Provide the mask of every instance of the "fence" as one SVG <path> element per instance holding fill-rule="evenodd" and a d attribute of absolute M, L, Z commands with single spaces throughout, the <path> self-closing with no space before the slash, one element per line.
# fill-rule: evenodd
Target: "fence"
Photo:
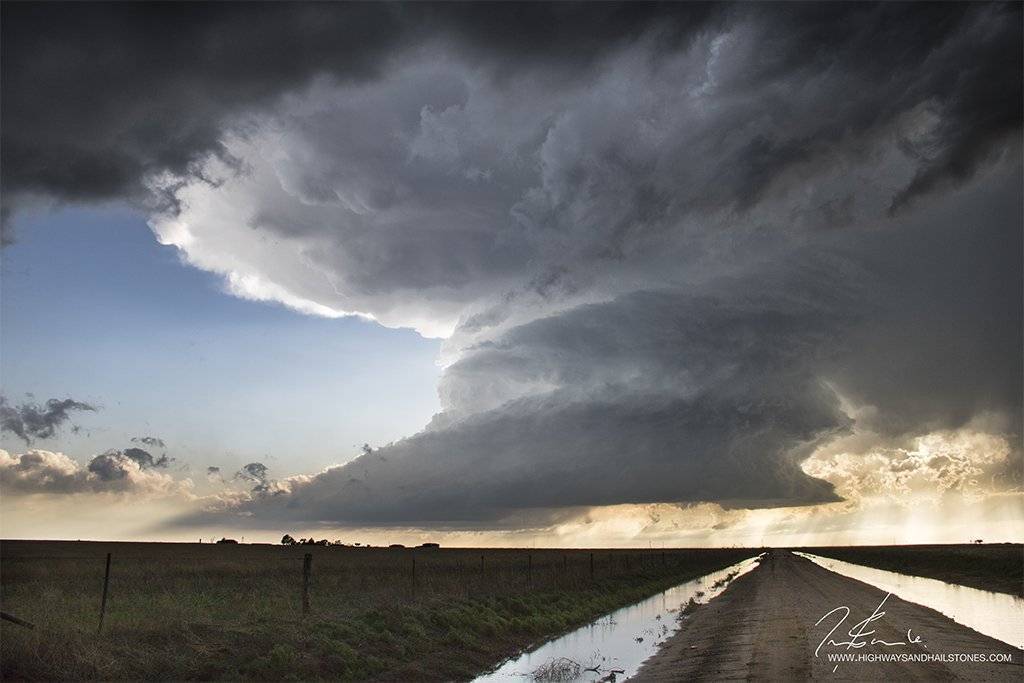
<path fill-rule="evenodd" d="M 109 544 L 109 552 L 93 555 L 27 553 L 4 541 L 0 558 L 3 570 L 3 605 L 8 613 L 43 625 L 56 619 L 94 624 L 96 632 L 163 613 L 173 616 L 223 619 L 280 617 L 291 613 L 297 619 L 348 611 L 384 603 L 487 596 L 511 596 L 531 591 L 588 589 L 609 581 L 670 576 L 679 569 L 717 562 L 723 553 L 742 554 L 742 550 L 652 550 L 398 549 L 247 545 L 202 546 L 187 544 L 148 545 Z M 143 552 L 160 546 L 160 553 Z"/>

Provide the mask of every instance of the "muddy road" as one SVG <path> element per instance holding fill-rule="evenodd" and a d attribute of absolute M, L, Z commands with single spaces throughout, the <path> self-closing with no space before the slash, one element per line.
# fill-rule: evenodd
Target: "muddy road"
<path fill-rule="evenodd" d="M 639 671 L 634 681 L 750 680 L 795 681 L 814 679 L 833 680 L 1024 680 L 1020 650 L 969 629 L 929 608 L 902 600 L 867 584 L 835 574 L 787 551 L 772 551 L 763 558 L 758 568 L 739 578 L 721 595 L 693 612 L 683 625 Z M 968 661 L 913 661 L 915 657 L 937 657 Z M 862 661 L 838 661 L 829 655 L 861 657 Z M 905 661 L 880 661 L 881 657 L 903 657 Z M 1009 663 L 987 660 L 1010 657 Z"/>

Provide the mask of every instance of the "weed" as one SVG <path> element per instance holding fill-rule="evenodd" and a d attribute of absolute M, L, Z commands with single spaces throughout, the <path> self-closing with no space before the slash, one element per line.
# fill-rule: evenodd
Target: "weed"
<path fill-rule="evenodd" d="M 5 541 L 0 556 L 4 610 L 38 625 L 36 629 L 6 628 L 0 646 L 0 679 L 120 680 L 137 679 L 466 680 L 522 649 L 679 583 L 725 567 L 753 554 L 742 550 L 683 550 L 668 552 L 669 561 L 662 563 L 660 552 L 596 551 L 594 577 L 589 576 L 589 551 L 532 551 L 532 582 L 526 577 L 525 550 L 440 550 L 416 554 L 416 592 L 411 591 L 410 561 L 413 551 L 342 548 L 313 548 L 312 615 L 303 618 L 300 599 L 302 556 L 311 550 L 261 545 L 115 544 Z M 95 635 L 105 553 L 113 554 L 108 610 L 103 634 Z M 485 554 L 485 574 L 479 572 L 479 555 Z"/>

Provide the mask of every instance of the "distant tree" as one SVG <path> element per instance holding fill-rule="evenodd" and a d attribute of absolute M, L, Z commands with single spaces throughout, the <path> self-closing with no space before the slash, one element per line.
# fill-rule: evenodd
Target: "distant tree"
<path fill-rule="evenodd" d="M 237 540 L 233 539 L 225 538 L 223 538 L 216 542 L 218 544 L 237 544 L 238 542 Z"/>
<path fill-rule="evenodd" d="M 330 541 L 326 539 L 321 539 L 320 541 L 316 541 L 314 545 L 323 546 L 330 546 Z"/>
<path fill-rule="evenodd" d="M 295 539 L 288 534 L 285 534 L 280 541 L 282 545 L 295 545 L 296 543 Z"/>

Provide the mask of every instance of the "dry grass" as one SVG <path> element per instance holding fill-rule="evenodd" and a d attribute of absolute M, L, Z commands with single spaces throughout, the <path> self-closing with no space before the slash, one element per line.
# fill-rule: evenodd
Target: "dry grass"
<path fill-rule="evenodd" d="M 532 671 L 530 675 L 531 679 L 538 682 L 560 682 L 573 680 L 579 676 L 583 669 L 581 664 L 571 659 L 563 657 L 559 657 L 552 660 L 541 665 Z"/>
<path fill-rule="evenodd" d="M 3 610 L 39 625 L 34 632 L 4 624 L 0 669 L 4 679 L 340 679 L 445 680 L 470 678 L 529 644 L 560 633 L 672 585 L 721 568 L 756 553 L 748 550 L 603 551 L 595 551 L 594 579 L 590 575 L 590 551 L 436 549 L 432 550 L 283 547 L 265 545 L 123 544 L 4 541 L 0 547 Z M 103 636 L 96 635 L 105 553 L 113 553 L 108 612 Z M 302 557 L 307 552 L 314 554 L 311 587 L 313 614 L 306 620 L 301 615 Z"/>

